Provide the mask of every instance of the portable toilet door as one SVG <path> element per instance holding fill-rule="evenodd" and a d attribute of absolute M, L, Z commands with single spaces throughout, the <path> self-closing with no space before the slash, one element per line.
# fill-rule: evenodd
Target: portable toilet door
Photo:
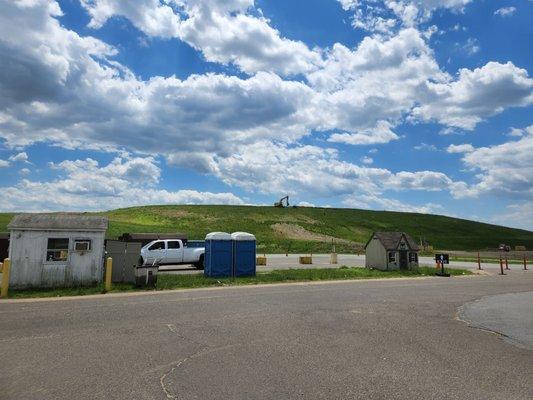
<path fill-rule="evenodd" d="M 232 242 L 230 234 L 223 232 L 213 232 L 206 235 L 205 242 L 205 259 L 204 276 L 209 277 L 231 277 L 233 268 L 232 257 Z"/>
<path fill-rule="evenodd" d="M 256 276 L 256 239 L 254 235 L 246 232 L 236 232 L 231 235 L 233 244 L 233 266 L 234 276 L 238 277 L 251 276 Z"/>

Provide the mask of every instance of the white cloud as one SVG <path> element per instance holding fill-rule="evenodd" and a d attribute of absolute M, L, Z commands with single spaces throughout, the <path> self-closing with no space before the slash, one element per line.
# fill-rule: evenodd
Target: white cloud
<path fill-rule="evenodd" d="M 450 153 L 468 153 L 473 151 L 476 149 L 470 144 L 464 144 L 456 145 L 452 144 L 447 147 L 447 152 Z"/>
<path fill-rule="evenodd" d="M 115 16 L 119 16 L 127 18 L 136 26 L 148 35 L 153 36 L 159 36 L 165 38 L 170 38 L 178 35 L 180 28 L 180 16 L 174 10 L 168 2 L 163 3 L 158 0 L 136 0 L 135 2 L 112 0 L 80 0 L 81 4 L 88 12 L 91 17 L 88 27 L 95 28 L 100 28 L 111 18 Z"/>
<path fill-rule="evenodd" d="M 533 125 L 525 128 L 511 128 L 508 134 L 506 135 L 513 137 L 521 137 L 525 135 L 532 135 L 533 133 Z"/>
<path fill-rule="evenodd" d="M 365 156 L 361 158 L 361 162 L 366 165 L 370 165 L 373 164 L 374 161 L 372 157 L 366 156 Z"/>
<path fill-rule="evenodd" d="M 399 138 L 392 129 L 419 100 L 420 93 L 428 79 L 437 82 L 444 82 L 449 77 L 440 70 L 434 59 L 433 54 L 419 31 L 411 28 L 403 30 L 392 38 L 366 37 L 353 51 L 340 44 L 336 44 L 328 54 L 325 67 L 308 75 L 309 84 L 320 93 L 322 114 L 328 118 L 324 123 L 324 128 L 345 131 L 332 134 L 330 141 L 354 144 L 386 143 Z"/>
<path fill-rule="evenodd" d="M 9 158 L 10 161 L 15 162 L 28 162 L 28 156 L 26 152 L 21 152 L 11 156 Z"/>
<path fill-rule="evenodd" d="M 0 159 L 0 168 L 4 168 L 9 166 L 10 165 L 9 161 Z"/>
<path fill-rule="evenodd" d="M 134 4 L 118 0 L 82 0 L 82 4 L 91 16 L 90 27 L 99 28 L 112 16 L 122 16 L 129 19 L 135 26 L 147 35 L 168 38 L 177 38 L 187 43 L 202 53 L 207 61 L 225 64 L 234 63 L 244 72 L 253 73 L 260 71 L 269 71 L 288 75 L 308 72 L 317 68 L 323 62 L 320 53 L 309 49 L 303 42 L 283 38 L 279 32 L 271 27 L 268 20 L 262 17 L 248 14 L 247 10 L 255 5 L 253 0 L 219 1 L 206 0 L 194 1 L 189 0 L 179 1 L 140 0 Z"/>
<path fill-rule="evenodd" d="M 31 174 L 31 173 L 30 169 L 26 168 L 21 168 L 23 169 L 19 170 L 19 174 L 22 176 L 26 176 Z"/>
<path fill-rule="evenodd" d="M 236 153 L 228 157 L 216 160 L 217 166 L 216 175 L 227 184 L 242 187 L 247 191 L 273 194 L 286 193 L 290 195 L 304 195 L 318 198 L 353 195 L 357 194 L 374 195 L 389 191 L 404 191 L 408 190 L 427 191 L 455 191 L 462 183 L 453 181 L 443 173 L 432 171 L 418 171 L 414 172 L 400 171 L 395 173 L 387 169 L 356 165 L 339 159 L 339 154 L 336 150 L 312 146 L 292 146 L 263 142 L 243 147 Z"/>
<path fill-rule="evenodd" d="M 529 103 L 523 92 L 529 91 L 530 80 L 526 72 L 513 66 L 497 64 L 508 70 L 508 77 L 503 82 L 484 76 L 471 84 L 464 83 L 475 71 L 463 70 L 458 81 L 454 81 L 440 69 L 420 32 L 412 28 L 403 30 L 391 38 L 365 38 L 353 51 L 338 43 L 328 54 L 324 67 L 307 75 L 308 83 L 284 80 L 274 73 L 260 72 L 246 79 L 217 74 L 193 75 L 185 79 L 154 77 L 146 81 L 139 80 L 126 68 L 111 59 L 117 50 L 92 37 L 83 37 L 62 27 L 54 17 L 61 14 L 56 2 L 41 0 L 30 4 L 6 2 L 0 17 L 0 33 L 4 39 L 0 46 L 0 54 L 8 67 L 0 70 L 0 134 L 8 146 L 22 146 L 41 141 L 68 148 L 87 148 L 111 151 L 122 149 L 162 154 L 175 164 L 194 166 L 205 173 L 213 170 L 213 157 L 230 154 L 241 145 L 267 139 L 295 142 L 312 131 L 335 132 L 330 141 L 357 144 L 385 143 L 398 138 L 393 129 L 416 104 L 414 119 L 436 119 L 443 123 L 472 126 L 483 117 L 511 105 L 523 105 Z M 496 108 L 477 104 L 485 94 L 498 91 L 498 96 L 487 96 L 493 102 L 499 99 Z M 246 2 L 216 2 L 229 7 L 246 7 Z M 438 114 L 442 104 L 449 106 L 444 115 Z M 479 85 L 486 88 L 485 92 L 475 95 Z M 27 69 L 31 74 L 19 75 Z M 490 75 L 485 66 L 483 75 Z M 459 97 L 454 89 L 461 89 Z M 106 18 L 98 17 L 101 24 Z"/>
<path fill-rule="evenodd" d="M 389 141 L 400 139 L 391 129 L 391 124 L 385 121 L 378 121 L 376 128 L 371 128 L 363 129 L 357 133 L 338 133 L 330 135 L 328 139 L 329 142 L 342 143 L 356 145 L 362 145 L 381 144 L 391 142 Z"/>
<path fill-rule="evenodd" d="M 468 197 L 473 197 L 489 193 L 509 199 L 515 198 L 533 200 L 533 157 L 533 125 L 525 129 L 529 133 L 519 139 L 498 145 L 469 149 L 462 158 L 465 165 L 477 173 L 477 182 L 469 187 L 463 196 Z"/>
<path fill-rule="evenodd" d="M 468 130 L 472 129 L 485 118 L 502 112 L 506 107 L 517 106 L 526 106 L 533 103 L 533 79 L 529 78 L 527 71 L 519 68 L 510 62 L 503 64 L 495 62 L 489 62 L 484 66 L 473 70 L 464 69 L 460 70 L 458 78 L 454 81 L 444 82 L 426 82 L 426 92 L 421 105 L 414 108 L 412 113 L 415 118 L 425 121 L 436 120 L 443 124 Z"/>
<path fill-rule="evenodd" d="M 468 38 L 466 42 L 463 44 L 462 49 L 469 55 L 473 55 L 479 52 L 480 48 L 478 40 L 474 38 Z"/>
<path fill-rule="evenodd" d="M 420 143 L 420 145 L 413 146 L 415 150 L 426 151 L 437 151 L 438 149 L 435 145 L 431 144 L 424 143 Z"/>
<path fill-rule="evenodd" d="M 185 79 L 155 76 L 143 81 L 112 58 L 118 50 L 97 39 L 82 36 L 61 26 L 56 17 L 61 14 L 56 2 L 44 0 L 16 3 L 3 0 L 0 16 L 0 57 L 6 61 L 0 72 L 0 135 L 7 147 L 20 147 L 42 141 L 63 147 L 112 151 L 124 150 L 164 157 L 167 162 L 210 174 L 229 184 L 251 191 L 304 193 L 316 196 L 348 196 L 360 192 L 365 195 L 401 190 L 450 191 L 454 194 L 470 187 L 436 171 L 398 172 L 347 163 L 334 149 L 299 145 L 301 139 L 312 131 L 332 133 L 328 141 L 357 144 L 385 143 L 399 138 L 394 129 L 408 117 L 410 121 L 433 121 L 470 130 L 481 120 L 510 106 L 525 106 L 532 102 L 531 88 L 533 84 L 526 71 L 511 64 L 490 63 L 472 71 L 464 68 L 456 79 L 441 70 L 423 33 L 415 28 L 407 28 L 390 37 L 367 37 L 353 50 L 338 43 L 321 55 L 321 62 L 309 69 L 293 63 L 277 46 L 298 46 L 274 35 L 274 50 L 285 62 L 279 65 L 263 54 L 257 43 L 245 53 L 231 52 L 227 41 L 211 57 L 230 55 L 227 60 L 257 73 L 245 78 L 220 74 L 192 75 Z M 48 195 L 60 189 L 67 200 L 45 199 L 51 208 L 78 203 L 92 209 L 139 202 L 178 201 L 240 201 L 232 195 L 205 194 L 182 191 L 168 192 L 157 190 L 160 172 L 156 162 L 147 156 L 143 162 L 123 157 L 102 168 L 89 160 L 65 162 L 51 166 L 66 175 L 65 179 L 51 182 L 24 181 L 10 190 L 18 195 L 27 188 L 26 206 L 37 207 L 36 189 Z M 266 21 L 247 12 L 250 1 L 213 1 L 182 15 L 175 4 L 145 1 L 138 6 L 168 6 L 179 19 L 179 29 L 196 14 L 209 12 L 209 18 L 257 19 L 267 34 Z M 166 36 L 160 30 L 169 28 L 150 22 L 165 18 L 166 9 L 135 16 L 102 6 L 116 7 L 118 2 L 86 2 L 100 7 L 91 15 L 96 28 L 112 16 L 121 15 L 136 20 L 155 35 Z M 306 71 L 304 78 L 298 81 L 283 79 L 273 72 Z M 135 176 L 148 190 L 132 186 L 130 176 Z M 83 179 L 92 180 L 82 170 L 95 172 L 93 183 L 79 184 Z M 208 34 L 220 35 L 216 23 Z M 80 194 L 80 190 L 95 197 L 94 201 Z M 220 46 L 209 39 L 206 45 Z M 120 193 L 115 201 L 111 193 Z"/>
<path fill-rule="evenodd" d="M 60 176 L 54 180 L 46 182 L 35 181 L 24 179 L 14 186 L 1 188 L 3 195 L 3 201 L 0 207 L 0 211 L 65 210 L 103 210 L 136 205 L 151 204 L 243 204 L 243 201 L 231 193 L 222 193 L 200 192 L 193 190 L 168 191 L 154 188 L 160 179 L 160 169 L 152 158 L 144 158 L 114 159 L 110 164 L 100 167 L 97 161 L 91 159 L 70 161 L 66 161 L 56 164 L 51 164 L 52 169 L 60 172 Z"/>
<path fill-rule="evenodd" d="M 492 222 L 498 224 L 506 226 L 510 226 L 525 229 L 533 232 L 533 202 L 527 202 L 523 203 L 509 204 L 502 212 L 498 213 L 492 218 Z"/>
<path fill-rule="evenodd" d="M 298 203 L 298 206 L 301 207 L 316 207 L 315 204 L 305 201 L 302 201 Z"/>
<path fill-rule="evenodd" d="M 511 16 L 515 14 L 516 10 L 516 8 L 512 6 L 508 6 L 510 7 L 504 7 L 497 9 L 494 13 L 494 15 L 497 15 L 503 17 Z"/>
<path fill-rule="evenodd" d="M 398 27 L 414 27 L 421 23 L 428 21 L 436 10 L 441 9 L 447 9 L 456 12 L 462 12 L 465 6 L 473 0 L 367 0 L 363 1 L 359 0 L 338 0 L 344 9 L 353 12 L 353 27 L 362 29 L 373 32 L 390 34 Z"/>
<path fill-rule="evenodd" d="M 421 205 L 414 205 L 394 199 L 387 198 L 383 196 L 379 196 L 362 194 L 363 195 L 357 195 L 349 196 L 343 200 L 343 205 L 352 208 L 377 209 L 387 211 L 398 211 L 428 214 L 442 213 L 444 209 L 441 204 L 429 203 Z"/>

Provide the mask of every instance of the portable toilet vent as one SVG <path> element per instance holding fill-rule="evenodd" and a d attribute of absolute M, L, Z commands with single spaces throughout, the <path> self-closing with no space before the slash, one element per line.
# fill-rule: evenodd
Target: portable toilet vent
<path fill-rule="evenodd" d="M 206 235 L 205 240 L 205 259 L 204 276 L 209 277 L 231 277 L 233 268 L 232 261 L 232 239 L 230 233 L 220 232 L 213 232 Z"/>
<path fill-rule="evenodd" d="M 231 235 L 233 246 L 233 268 L 234 276 L 238 277 L 251 276 L 256 276 L 256 239 L 254 235 L 246 232 L 236 232 Z"/>

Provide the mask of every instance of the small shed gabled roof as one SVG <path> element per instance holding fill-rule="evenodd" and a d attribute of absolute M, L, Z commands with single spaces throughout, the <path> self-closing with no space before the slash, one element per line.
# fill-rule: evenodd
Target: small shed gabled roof
<path fill-rule="evenodd" d="M 71 213 L 24 213 L 14 216 L 8 225 L 8 229 L 13 230 L 50 230 L 73 231 L 105 231 L 108 227 L 108 217 Z"/>
<path fill-rule="evenodd" d="M 393 250 L 397 249 L 401 239 L 404 237 L 410 248 L 415 251 L 419 250 L 418 246 L 411 236 L 404 232 L 374 232 L 368 242 L 366 243 L 365 248 L 373 237 L 377 237 L 382 244 L 386 250 Z"/>

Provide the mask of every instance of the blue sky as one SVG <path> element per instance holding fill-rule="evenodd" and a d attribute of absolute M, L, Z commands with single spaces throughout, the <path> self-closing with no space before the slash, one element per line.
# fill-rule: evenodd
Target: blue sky
<path fill-rule="evenodd" d="M 4 194 L 0 211 L 97 210 L 145 204 L 268 204 L 289 193 L 294 204 L 437 213 L 533 230 L 533 81 L 532 77 L 533 2 L 528 0 L 290 0 L 146 0 L 130 1 L 108 0 L 0 0 L 0 173 L 0 188 Z"/>

